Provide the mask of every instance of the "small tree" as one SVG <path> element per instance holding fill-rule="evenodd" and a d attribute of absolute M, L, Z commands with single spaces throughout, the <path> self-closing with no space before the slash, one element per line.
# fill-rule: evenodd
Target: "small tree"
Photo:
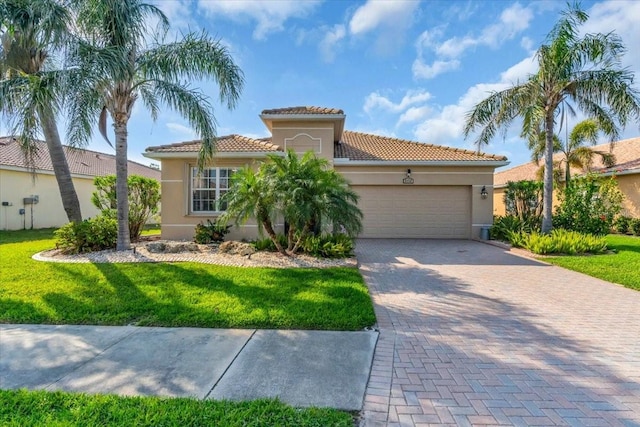
<path fill-rule="evenodd" d="M 139 238 L 144 226 L 151 216 L 158 212 L 158 204 L 160 200 L 160 184 L 154 179 L 136 175 L 132 175 L 128 177 L 129 198 L 129 232 L 132 239 L 136 240 Z M 116 217 L 117 204 L 116 195 L 116 175 L 110 175 L 108 176 L 96 177 L 94 181 L 97 191 L 92 194 L 92 202 L 103 214 L 113 218 Z"/>
<path fill-rule="evenodd" d="M 543 187 L 542 182 L 536 181 L 524 181 L 508 182 L 504 197 L 504 201 L 507 214 L 517 216 L 519 220 L 535 229 L 539 229 L 542 217 L 543 199 Z"/>
<path fill-rule="evenodd" d="M 594 175 L 588 175 L 581 178 L 574 178 L 571 185 L 562 190 L 559 197 L 561 202 L 557 209 L 554 220 L 560 228 L 585 233 L 601 235 L 609 232 L 613 224 L 614 217 L 620 212 L 623 195 L 619 189 L 615 178 L 604 179 Z"/>

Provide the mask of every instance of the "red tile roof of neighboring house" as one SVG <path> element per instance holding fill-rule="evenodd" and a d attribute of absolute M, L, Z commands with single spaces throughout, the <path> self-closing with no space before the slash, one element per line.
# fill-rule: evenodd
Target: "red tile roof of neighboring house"
<path fill-rule="evenodd" d="M 620 172 L 640 169 L 640 137 L 617 141 L 612 146 L 608 143 L 590 147 L 597 151 L 611 152 L 615 155 L 616 163 L 613 167 L 608 168 L 603 165 L 599 156 L 594 157 L 594 164 L 591 168 L 591 171 L 604 173 L 611 172 Z M 532 180 L 536 179 L 538 171 L 544 162 L 542 160 L 538 166 L 535 162 L 531 162 L 521 165 L 496 173 L 494 177 L 494 186 L 500 186 L 504 185 L 509 181 Z M 587 172 L 573 167 L 572 174 L 579 174 Z M 553 159 L 558 161 L 562 158 L 562 154 L 555 154 Z"/>
<path fill-rule="evenodd" d="M 341 115 L 345 113 L 340 109 L 320 107 L 310 106 L 297 106 L 295 107 L 289 107 L 274 109 L 267 109 L 262 111 L 262 115 L 314 115 L 318 114 L 333 115 Z"/>
<path fill-rule="evenodd" d="M 269 138 L 256 139 L 235 134 L 224 136 L 216 138 L 216 152 L 272 152 L 281 150 L 278 146 L 271 143 Z M 201 140 L 193 140 L 184 142 L 158 146 L 148 147 L 145 152 L 199 152 L 202 143 Z"/>
<path fill-rule="evenodd" d="M 101 176 L 115 174 L 115 156 L 99 152 L 88 150 L 63 146 L 71 173 L 76 175 Z M 17 141 L 12 137 L 0 137 L 0 167 L 4 166 L 31 169 Z M 34 166 L 36 170 L 54 171 L 46 144 L 42 141 L 37 141 L 37 153 L 34 157 Z M 160 180 L 161 171 L 129 160 L 128 165 L 128 171 L 130 175 L 139 175 Z"/>
<path fill-rule="evenodd" d="M 505 161 L 506 157 L 479 153 L 475 151 L 423 143 L 400 139 L 350 131 L 344 131 L 341 142 L 335 146 L 334 158 L 347 158 L 353 161 Z"/>

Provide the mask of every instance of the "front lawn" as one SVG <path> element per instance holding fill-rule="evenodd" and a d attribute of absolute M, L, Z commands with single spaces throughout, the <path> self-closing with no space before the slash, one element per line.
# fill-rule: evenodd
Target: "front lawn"
<path fill-rule="evenodd" d="M 33 254 L 53 247 L 52 230 L 31 230 L 0 233 L 0 323 L 90 324 L 99 325 L 180 326 L 239 328 L 357 330 L 373 324 L 375 320 L 371 299 L 361 276 L 356 268 L 304 269 L 243 268 L 190 263 L 77 264 L 40 262 L 30 259 Z"/>
<path fill-rule="evenodd" d="M 608 249 L 617 250 L 617 254 L 574 256 L 544 258 L 544 261 L 569 269 L 580 272 L 608 281 L 620 284 L 630 289 L 640 290 L 640 237 L 616 235 L 608 235 L 606 237 Z"/>
<path fill-rule="evenodd" d="M 60 392 L 0 390 L 0 424 L 4 426 L 24 427 L 29 426 L 151 426 L 318 426 L 353 426 L 353 420 L 350 414 L 332 409 L 297 409 L 274 400 L 260 400 L 245 402 L 236 402 L 188 399 L 182 398 L 172 399 L 152 397 L 122 397 L 110 395 L 95 395 L 75 394 Z"/>

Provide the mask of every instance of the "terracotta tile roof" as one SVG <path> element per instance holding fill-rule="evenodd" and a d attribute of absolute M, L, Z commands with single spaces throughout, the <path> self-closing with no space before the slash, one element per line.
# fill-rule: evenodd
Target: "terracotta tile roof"
<path fill-rule="evenodd" d="M 618 141 L 613 144 L 612 152 L 616 158 L 616 165 L 610 168 L 605 167 L 597 155 L 594 159 L 594 164 L 591 170 L 604 173 L 609 172 L 619 172 L 636 169 L 640 168 L 640 137 Z M 505 185 L 508 181 L 531 180 L 536 179 L 537 172 L 542 164 L 542 160 L 539 166 L 535 162 L 531 162 L 511 168 L 507 170 L 499 172 L 494 175 L 494 186 Z M 592 147 L 593 150 L 608 152 L 610 149 L 610 143 L 597 145 Z M 586 172 L 579 169 L 573 169 L 572 174 L 580 174 Z M 562 158 L 560 154 L 555 154 L 553 160 L 559 160 Z"/>
<path fill-rule="evenodd" d="M 263 110 L 261 114 L 266 115 L 315 115 L 320 114 L 333 115 L 344 114 L 343 110 L 339 109 L 310 106 L 298 106 L 294 107 L 289 107 L 274 109 L 269 109 Z"/>
<path fill-rule="evenodd" d="M 334 158 L 347 158 L 353 161 L 504 161 L 507 157 L 485 154 L 479 154 L 475 151 L 428 144 L 394 138 L 380 136 L 358 132 L 344 131 L 340 143 L 335 145 Z"/>
<path fill-rule="evenodd" d="M 64 150 L 66 155 L 70 170 L 72 174 L 91 176 L 101 176 L 115 174 L 115 156 L 99 152 L 89 150 L 73 148 L 64 145 Z M 0 166 L 7 166 L 30 169 L 17 141 L 10 137 L 0 137 Z M 42 141 L 36 141 L 38 145 L 37 155 L 35 159 L 35 169 L 40 170 L 53 171 L 53 167 L 51 162 L 46 143 Z M 128 168 L 129 174 L 139 175 L 155 179 L 160 180 L 162 174 L 159 170 L 145 166 L 139 163 L 128 161 Z"/>
<path fill-rule="evenodd" d="M 235 134 L 219 137 L 216 139 L 216 150 L 219 152 L 268 152 L 281 151 L 280 147 L 271 143 L 271 137 L 256 139 Z M 199 152 L 202 143 L 201 140 L 193 140 L 184 142 L 166 145 L 149 147 L 144 151 L 157 153 L 174 152 Z"/>

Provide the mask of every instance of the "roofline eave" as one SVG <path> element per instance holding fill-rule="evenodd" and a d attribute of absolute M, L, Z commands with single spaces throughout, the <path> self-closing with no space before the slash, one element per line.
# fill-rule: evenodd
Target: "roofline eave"
<path fill-rule="evenodd" d="M 157 160 L 168 159 L 175 159 L 179 158 L 186 159 L 197 159 L 199 155 L 199 152 L 187 151 L 181 151 L 175 152 L 148 152 L 142 153 L 143 156 L 148 158 Z M 214 153 L 213 158 L 265 158 L 271 154 L 282 156 L 284 153 L 280 151 L 273 151 L 269 152 L 230 152 Z"/>
<path fill-rule="evenodd" d="M 400 161 L 378 160 L 373 161 L 369 160 L 351 160 L 344 158 L 334 158 L 334 165 L 339 166 L 481 166 L 500 167 L 508 164 L 511 162 L 504 160 L 496 160 L 452 161 L 439 160 L 429 161 Z"/>

